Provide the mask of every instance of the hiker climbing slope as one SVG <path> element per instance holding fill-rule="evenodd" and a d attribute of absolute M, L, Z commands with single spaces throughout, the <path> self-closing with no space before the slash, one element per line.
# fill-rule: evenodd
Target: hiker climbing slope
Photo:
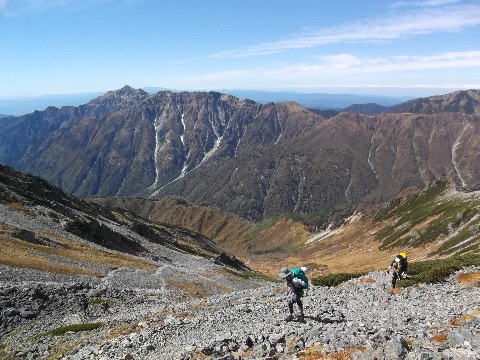
<path fill-rule="evenodd" d="M 306 293 L 309 288 L 309 282 L 307 277 L 307 273 L 308 271 L 307 267 L 302 267 L 298 268 L 293 268 L 289 270 L 298 278 L 305 282 L 306 284 L 303 289 L 303 293 L 302 296 L 306 295 Z"/>
<path fill-rule="evenodd" d="M 402 252 L 400 252 L 392 261 L 389 266 L 387 270 L 388 274 L 393 266 L 392 287 L 395 288 L 397 281 L 403 278 L 407 277 L 408 264 L 407 257 L 406 253 Z"/>
<path fill-rule="evenodd" d="M 290 270 L 285 267 L 281 269 L 279 276 L 286 281 L 286 283 L 290 291 L 289 297 L 287 302 L 289 311 L 289 315 L 285 319 L 286 321 L 290 321 L 294 319 L 294 313 L 293 304 L 296 303 L 299 308 L 299 312 L 298 321 L 304 321 L 304 317 L 303 304 L 301 299 L 304 294 L 304 289 L 308 289 L 308 280 L 306 277 L 305 271 L 297 268 Z M 302 280 L 302 277 L 307 280 Z M 297 272 L 298 276 L 295 274 Z"/>
<path fill-rule="evenodd" d="M 89 303 L 86 297 L 83 296 L 80 300 L 80 306 L 83 311 L 84 315 L 86 315 L 88 314 L 87 310 L 88 310 Z"/>

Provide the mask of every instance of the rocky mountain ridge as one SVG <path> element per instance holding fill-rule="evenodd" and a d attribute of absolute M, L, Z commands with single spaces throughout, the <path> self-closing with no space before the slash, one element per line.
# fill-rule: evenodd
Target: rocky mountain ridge
<path fill-rule="evenodd" d="M 375 103 L 359 104 L 354 104 L 344 109 L 343 112 L 355 112 L 370 115 L 384 113 L 419 113 L 430 114 L 444 112 L 450 112 L 468 114 L 478 114 L 480 110 L 479 100 L 479 90 L 472 89 L 465 91 L 459 91 L 444 95 L 435 96 L 410 100 L 396 105 L 384 106 Z"/>
<path fill-rule="evenodd" d="M 479 269 L 472 267 L 459 272 L 440 284 L 424 284 L 394 291 L 390 289 L 390 277 L 382 271 L 373 272 L 337 287 L 312 286 L 305 300 L 305 322 L 285 322 L 285 285 L 253 277 L 244 264 L 223 253 L 207 238 L 178 227 L 152 223 L 128 211 L 112 210 L 78 199 L 36 177 L 20 173 L 0 165 L 0 239 L 2 243 L 0 254 L 0 358 L 5 359 L 195 359 L 209 357 L 213 359 L 252 359 L 276 357 L 280 359 L 341 358 L 359 359 L 384 358 L 392 359 L 443 358 L 459 359 L 476 358 L 480 352 Z M 385 218 L 403 204 L 394 204 L 386 209 Z M 477 214 L 466 213 L 463 220 L 467 221 Z M 287 265 L 299 264 L 290 259 Z"/>
<path fill-rule="evenodd" d="M 430 114 L 444 112 L 450 112 L 468 114 L 478 114 L 480 111 L 480 105 L 479 101 L 480 95 L 480 90 L 471 89 L 467 91 L 460 91 L 441 96 L 436 96 L 417 99 L 406 102 L 398 112 L 406 112 Z"/>
<path fill-rule="evenodd" d="M 100 206 L 79 199 L 37 177 L 17 172 L 10 168 L 0 164 L 0 207 L 2 218 L 0 233 L 2 244 L 1 263 L 17 267 L 62 273 L 85 274 L 103 277 L 119 265 L 141 269 L 155 269 L 160 264 L 172 262 L 163 254 L 177 252 L 192 257 L 201 256 L 213 260 L 218 264 L 228 265 L 237 270 L 249 271 L 248 267 L 231 255 L 227 254 L 208 238 L 202 235 L 177 226 L 152 223 L 132 213 L 119 209 L 112 211 Z"/>
<path fill-rule="evenodd" d="M 412 98 L 412 96 L 390 97 L 371 95 L 338 94 L 318 93 L 278 92 L 222 89 L 217 92 L 230 94 L 241 99 L 250 99 L 263 104 L 273 102 L 293 101 L 307 108 L 326 109 L 336 109 L 333 111 L 338 111 L 343 108 L 355 103 L 377 103 L 381 105 L 387 106 L 403 102 Z M 0 114 L 7 114 L 4 116 L 15 116 L 27 114 L 37 110 L 44 109 L 49 106 L 61 107 L 64 106 L 76 106 L 84 104 L 95 98 L 104 94 L 104 92 L 96 92 L 94 93 L 66 94 L 62 95 L 49 95 L 34 97 L 24 97 L 18 98 L 0 99 Z M 179 92 L 182 90 L 159 87 L 142 87 L 142 89 L 151 94 L 161 91 L 168 91 Z"/>
<path fill-rule="evenodd" d="M 20 117 L 0 120 L 0 161 L 23 171 L 31 172 L 76 195 L 131 196 L 158 198 L 170 195 L 181 196 L 194 203 L 205 202 L 254 221 L 294 212 L 313 224 L 322 224 L 327 214 L 336 209 L 352 206 L 360 202 L 385 201 L 410 188 L 421 189 L 436 180 L 451 181 L 468 190 L 476 190 L 480 183 L 480 175 L 476 160 L 479 148 L 478 91 L 460 92 L 443 96 L 434 101 L 441 112 L 431 113 L 430 108 L 418 105 L 413 113 L 381 114 L 373 116 L 345 113 L 326 119 L 292 102 L 261 104 L 220 93 L 178 93 L 163 91 L 151 95 L 143 91 L 126 87 L 110 92 L 79 107 L 50 108 Z"/>

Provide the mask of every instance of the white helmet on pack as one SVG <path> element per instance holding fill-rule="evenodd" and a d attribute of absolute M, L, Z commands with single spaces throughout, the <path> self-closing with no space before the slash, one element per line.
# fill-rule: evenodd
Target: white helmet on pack
<path fill-rule="evenodd" d="M 301 269 L 306 275 L 308 271 L 308 268 L 306 267 L 301 267 Z"/>

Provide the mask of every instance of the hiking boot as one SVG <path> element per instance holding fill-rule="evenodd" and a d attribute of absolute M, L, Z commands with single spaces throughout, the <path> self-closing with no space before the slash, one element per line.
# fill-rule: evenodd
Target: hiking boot
<path fill-rule="evenodd" d="M 302 314 L 300 314 L 297 318 L 298 321 L 300 322 L 304 322 L 304 315 Z"/>
<path fill-rule="evenodd" d="M 292 321 L 294 319 L 293 314 L 288 315 L 285 319 L 285 321 Z"/>

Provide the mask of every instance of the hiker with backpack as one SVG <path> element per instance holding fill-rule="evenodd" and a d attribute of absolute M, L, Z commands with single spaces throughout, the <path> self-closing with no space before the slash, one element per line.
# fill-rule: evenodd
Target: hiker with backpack
<path fill-rule="evenodd" d="M 386 272 L 389 274 L 390 270 L 393 266 L 392 284 L 392 286 L 394 289 L 398 280 L 403 279 L 407 277 L 408 264 L 407 257 L 406 253 L 402 252 L 400 252 L 392 261 L 389 266 Z"/>
<path fill-rule="evenodd" d="M 104 313 L 109 313 L 109 310 L 110 306 L 108 301 L 104 301 L 100 304 L 102 305 L 102 310 L 103 308 Z"/>
<path fill-rule="evenodd" d="M 85 296 L 82 296 L 81 300 L 80 298 L 80 306 L 83 311 L 85 316 L 87 315 L 87 312 L 89 304 L 87 298 Z"/>
<path fill-rule="evenodd" d="M 303 304 L 301 299 L 304 294 L 304 290 L 308 289 L 308 279 L 306 275 L 307 271 L 308 271 L 306 267 L 298 268 L 294 268 L 290 270 L 286 267 L 284 267 L 279 274 L 280 278 L 284 279 L 289 289 L 289 297 L 287 303 L 288 303 L 289 315 L 284 319 L 287 321 L 291 321 L 294 319 L 294 315 L 293 304 L 296 303 L 299 308 L 300 315 L 296 318 L 300 321 L 304 321 L 304 317 Z"/>

